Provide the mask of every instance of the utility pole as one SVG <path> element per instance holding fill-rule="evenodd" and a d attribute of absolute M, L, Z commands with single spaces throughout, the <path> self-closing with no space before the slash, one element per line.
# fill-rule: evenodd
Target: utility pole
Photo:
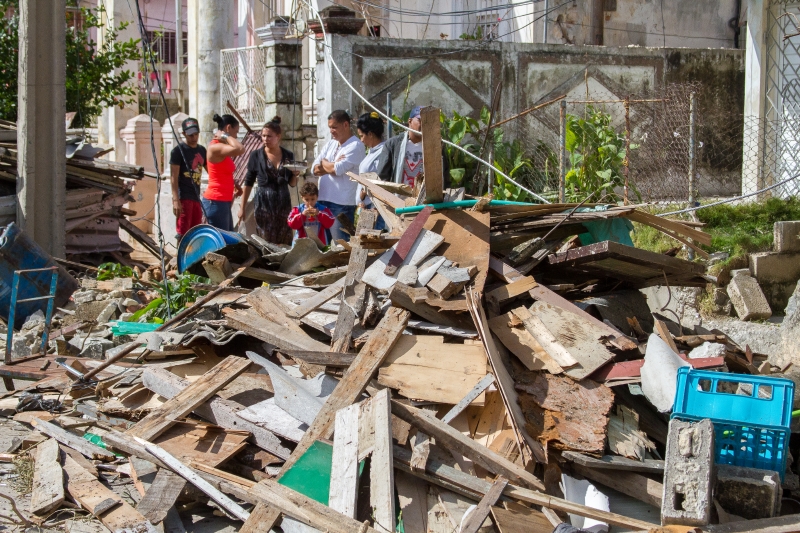
<path fill-rule="evenodd" d="M 66 40 L 66 0 L 20 0 L 18 80 L 18 137 L 17 222 L 23 230 L 51 255 L 63 258 L 65 254 L 66 140 L 65 116 L 66 112 Z"/>

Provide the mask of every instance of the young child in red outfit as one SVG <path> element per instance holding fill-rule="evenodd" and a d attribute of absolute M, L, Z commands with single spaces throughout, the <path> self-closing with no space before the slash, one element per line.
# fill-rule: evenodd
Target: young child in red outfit
<path fill-rule="evenodd" d="M 317 208 L 317 202 L 319 191 L 317 185 L 311 182 L 306 182 L 300 189 L 299 193 L 304 203 L 294 208 L 288 216 L 288 226 L 296 231 L 295 240 L 308 237 L 314 240 L 321 246 L 327 246 L 329 242 L 327 230 L 333 226 L 335 219 L 329 208 L 325 207 Z"/>

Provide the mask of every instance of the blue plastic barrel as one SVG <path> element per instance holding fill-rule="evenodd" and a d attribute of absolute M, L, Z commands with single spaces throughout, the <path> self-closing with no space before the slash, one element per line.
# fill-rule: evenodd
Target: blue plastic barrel
<path fill-rule="evenodd" d="M 50 267 L 59 266 L 58 282 L 55 302 L 55 306 L 64 306 L 79 286 L 78 282 L 62 267 L 55 262 L 36 242 L 29 238 L 14 222 L 3 229 L 0 239 L 0 316 L 8 323 L 11 300 L 12 285 L 15 271 Z M 37 272 L 21 276 L 17 297 L 19 300 L 50 295 L 51 272 Z M 15 323 L 14 328 L 19 329 L 27 317 L 40 310 L 45 314 L 48 300 L 34 301 L 17 304 Z"/>
<path fill-rule="evenodd" d="M 243 260 L 248 257 L 248 244 L 242 235 L 238 233 L 222 230 L 210 225 L 203 224 L 191 228 L 182 238 L 179 244 L 177 257 L 178 271 L 182 273 L 193 266 L 203 261 L 207 253 L 214 252 L 230 247 L 234 248 L 232 255 L 228 255 L 229 259 L 239 258 Z"/>

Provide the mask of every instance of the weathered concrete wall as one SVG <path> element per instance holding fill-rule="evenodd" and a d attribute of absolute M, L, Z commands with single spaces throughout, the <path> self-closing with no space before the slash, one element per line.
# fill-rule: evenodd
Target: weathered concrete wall
<path fill-rule="evenodd" d="M 482 107 L 489 106 L 495 86 L 502 80 L 503 86 L 498 117 L 505 118 L 564 94 L 569 101 L 584 100 L 588 91 L 592 100 L 620 100 L 629 95 L 640 97 L 660 90 L 667 84 L 693 82 L 703 84 L 698 104 L 699 124 L 730 123 L 742 111 L 744 103 L 744 51 L 729 49 L 654 49 L 638 47 L 605 47 L 502 43 L 476 43 L 440 40 L 408 40 L 334 35 L 328 37 L 333 57 L 344 75 L 360 93 L 381 109 L 386 108 L 386 94 L 391 93 L 394 113 L 398 115 L 415 105 L 435 105 L 449 114 L 453 111 L 477 117 Z M 540 141 L 555 147 L 558 139 L 559 108 L 555 105 L 504 126 L 508 138 L 521 140 L 530 150 Z M 338 73 L 326 62 L 318 71 L 318 116 L 325 117 L 334 109 L 342 108 L 359 115 L 367 107 L 342 81 Z M 705 167 L 722 177 L 712 190 L 701 190 L 701 194 L 735 192 L 739 187 L 739 174 L 735 163 L 717 161 L 700 151 L 700 172 Z M 741 152 L 741 137 L 733 126 L 733 138 L 713 139 L 716 144 L 725 142 L 731 145 L 712 153 Z M 619 130 L 624 128 L 623 105 L 608 107 Z M 320 120 L 319 135 L 324 140 L 328 135 L 324 120 Z M 714 129 L 701 129 L 701 134 L 712 140 Z M 568 106 L 568 113 L 577 112 L 577 104 Z"/>

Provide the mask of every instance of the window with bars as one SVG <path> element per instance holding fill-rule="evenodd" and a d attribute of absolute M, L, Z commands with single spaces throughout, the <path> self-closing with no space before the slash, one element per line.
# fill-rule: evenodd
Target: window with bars
<path fill-rule="evenodd" d="M 177 53 L 176 32 L 160 31 L 147 31 L 148 39 L 151 43 L 153 52 L 156 56 L 158 61 L 164 64 L 177 64 Z M 187 50 L 188 46 L 188 36 L 187 32 L 183 32 L 183 51 Z M 184 54 L 183 65 L 188 65 L 187 57 Z"/>
<path fill-rule="evenodd" d="M 490 41 L 498 39 L 499 34 L 498 30 L 499 24 L 499 17 L 498 13 L 490 13 L 486 14 L 481 14 L 477 15 L 477 25 L 481 30 L 482 39 Z"/>

